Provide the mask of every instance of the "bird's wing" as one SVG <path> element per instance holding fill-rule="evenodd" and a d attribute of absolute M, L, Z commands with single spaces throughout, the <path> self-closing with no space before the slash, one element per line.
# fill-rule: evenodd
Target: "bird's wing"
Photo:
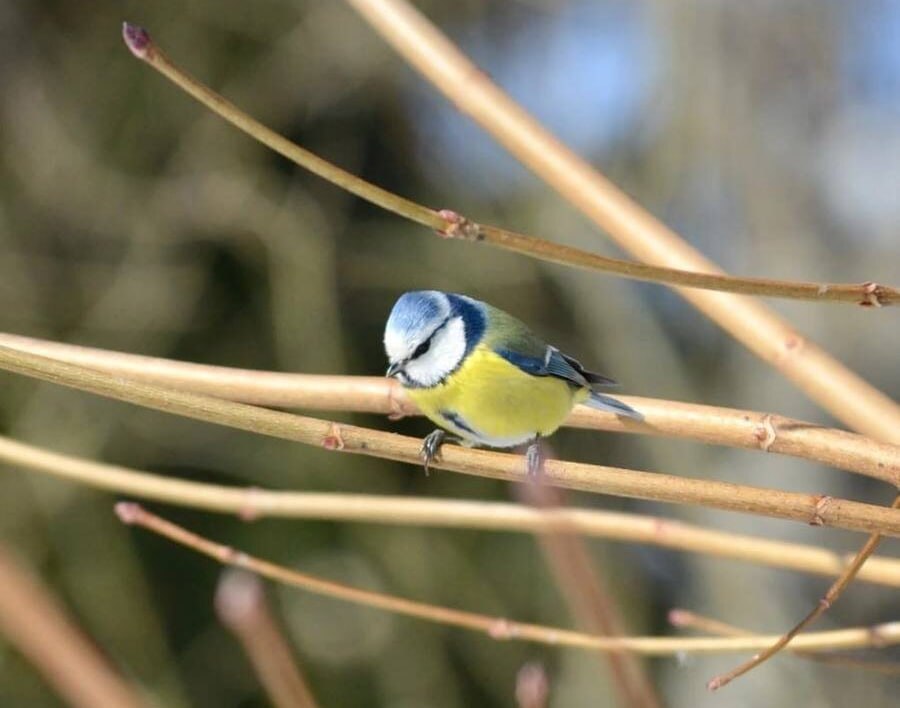
<path fill-rule="evenodd" d="M 577 360 L 564 354 L 554 347 L 546 344 L 536 336 L 520 321 L 508 314 L 495 308 L 487 306 L 491 322 L 492 335 L 485 337 L 485 344 L 502 357 L 527 373 L 537 376 L 551 376 L 565 380 L 579 387 L 592 387 L 616 384 L 613 380 L 586 370 Z"/>
<path fill-rule="evenodd" d="M 568 366 L 575 369 L 592 387 L 609 386 L 619 386 L 618 382 L 610 378 L 588 370 L 583 367 L 580 362 L 567 355 L 557 351 L 557 355 L 566 361 Z"/>

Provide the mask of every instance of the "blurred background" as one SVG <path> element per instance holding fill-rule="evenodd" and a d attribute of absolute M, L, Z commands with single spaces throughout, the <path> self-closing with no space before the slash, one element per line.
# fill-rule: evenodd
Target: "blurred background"
<path fill-rule="evenodd" d="M 383 373 L 382 326 L 395 297 L 409 288 L 461 291 L 512 311 L 561 348 L 622 382 L 625 393 L 771 411 L 832 425 L 829 416 L 667 289 L 559 268 L 495 250 L 440 240 L 297 169 L 222 122 L 129 55 L 119 40 L 122 19 L 145 25 L 171 57 L 265 123 L 355 174 L 428 205 L 610 255 L 621 255 L 601 233 L 482 134 L 410 70 L 345 3 L 296 0 L 92 1 L 0 2 L 0 331 L 197 362 L 294 372 L 375 375 Z M 827 1 L 637 0 L 434 1 L 417 3 L 504 88 L 642 204 L 727 269 L 740 274 L 827 281 L 900 281 L 900 0 Z M 212 604 L 220 566 L 120 523 L 112 514 L 113 496 L 0 466 L 0 540 L 43 577 L 110 660 L 158 706 L 263 706 L 268 702 L 239 646 L 216 619 Z M 0 433 L 49 449 L 187 479 L 280 489 L 329 490 L 500 500 L 515 497 L 508 485 L 323 451 L 168 416 L 3 374 L 0 378 Z M 593 655 L 486 638 L 272 587 L 271 595 L 313 690 L 323 706 L 509 706 L 518 669 L 531 660 L 546 667 L 554 706 L 610 705 L 609 679 Z M 189 528 L 271 560 L 378 591 L 527 621 L 571 626 L 572 619 L 532 538 L 514 534 L 234 518 L 149 505 Z M 620 599 L 630 633 L 667 634 L 666 611 L 679 605 L 758 631 L 781 631 L 803 616 L 828 585 L 825 579 L 639 546 L 591 541 L 595 563 Z M 565 430 L 552 440 L 559 457 L 889 503 L 884 486 L 803 461 L 686 443 Z M 782 657 L 713 697 L 703 682 L 738 661 L 729 657 L 650 660 L 649 669 L 667 705 L 897 705 L 895 679 Z M 802 331 L 894 398 L 900 397 L 899 312 L 772 301 Z M 570 504 L 660 514 L 731 530 L 851 551 L 863 541 L 859 535 L 721 512 L 572 494 Z M 857 583 L 817 627 L 824 628 L 897 620 L 897 591 Z M 26 661 L 0 639 L 0 705 L 53 706 L 60 702 Z M 430 430 L 426 422 L 346 414 L 340 419 L 420 435 Z M 897 555 L 900 546 L 889 539 L 880 552 Z"/>

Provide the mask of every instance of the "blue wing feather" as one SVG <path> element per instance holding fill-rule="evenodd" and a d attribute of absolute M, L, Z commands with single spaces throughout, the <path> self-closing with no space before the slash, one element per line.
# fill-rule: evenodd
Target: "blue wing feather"
<path fill-rule="evenodd" d="M 624 416 L 639 421 L 643 421 L 645 416 L 630 406 L 619 400 L 607 395 L 592 391 L 590 396 L 584 403 L 588 406 L 598 410 L 611 412 L 617 415 Z"/>
<path fill-rule="evenodd" d="M 614 380 L 584 370 L 579 362 L 548 346 L 543 359 L 507 349 L 496 349 L 496 353 L 525 372 L 537 376 L 553 376 L 569 382 L 578 387 L 587 387 L 591 389 L 590 397 L 583 402 L 588 406 L 599 410 L 608 411 L 640 421 L 644 419 L 642 414 L 626 404 L 612 397 L 599 393 L 596 389 L 604 386 L 615 385 Z"/>
<path fill-rule="evenodd" d="M 553 376 L 568 381 L 577 386 L 582 387 L 591 385 L 591 381 L 577 362 L 562 354 L 553 347 L 547 346 L 542 358 L 504 348 L 496 349 L 496 353 L 525 372 L 535 376 Z"/>
<path fill-rule="evenodd" d="M 509 362 L 527 373 L 537 376 L 544 376 L 548 375 L 544 360 L 524 353 L 514 351 L 504 348 L 498 348 L 493 350 L 500 356 Z"/>

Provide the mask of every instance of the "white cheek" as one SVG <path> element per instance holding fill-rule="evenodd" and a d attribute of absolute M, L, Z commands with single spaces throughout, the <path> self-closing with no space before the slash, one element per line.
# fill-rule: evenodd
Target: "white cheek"
<path fill-rule="evenodd" d="M 427 387 L 436 385 L 450 373 L 457 368 L 464 355 L 466 346 L 464 325 L 462 319 L 457 317 L 448 322 L 434 337 L 429 351 L 422 356 L 406 365 L 406 374 L 419 385 Z"/>
<path fill-rule="evenodd" d="M 384 337 L 384 346 L 387 357 L 390 362 L 398 361 L 402 359 L 405 348 L 405 344 L 400 336 L 392 331 L 386 331 Z"/>

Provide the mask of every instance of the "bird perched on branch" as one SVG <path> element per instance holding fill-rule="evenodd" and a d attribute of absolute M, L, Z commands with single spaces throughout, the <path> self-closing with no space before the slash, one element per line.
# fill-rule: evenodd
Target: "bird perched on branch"
<path fill-rule="evenodd" d="M 426 471 L 450 433 L 462 445 L 507 448 L 528 444 L 526 455 L 528 474 L 538 474 L 542 465 L 539 439 L 556 431 L 577 403 L 641 421 L 641 414 L 626 404 L 597 390 L 616 383 L 612 380 L 584 369 L 579 362 L 540 340 L 518 319 L 492 306 L 466 296 L 438 291 L 411 291 L 398 298 L 385 325 L 384 343 L 389 365 L 386 376 L 397 378 L 425 416 L 441 427 L 424 438 L 422 453 Z"/>

